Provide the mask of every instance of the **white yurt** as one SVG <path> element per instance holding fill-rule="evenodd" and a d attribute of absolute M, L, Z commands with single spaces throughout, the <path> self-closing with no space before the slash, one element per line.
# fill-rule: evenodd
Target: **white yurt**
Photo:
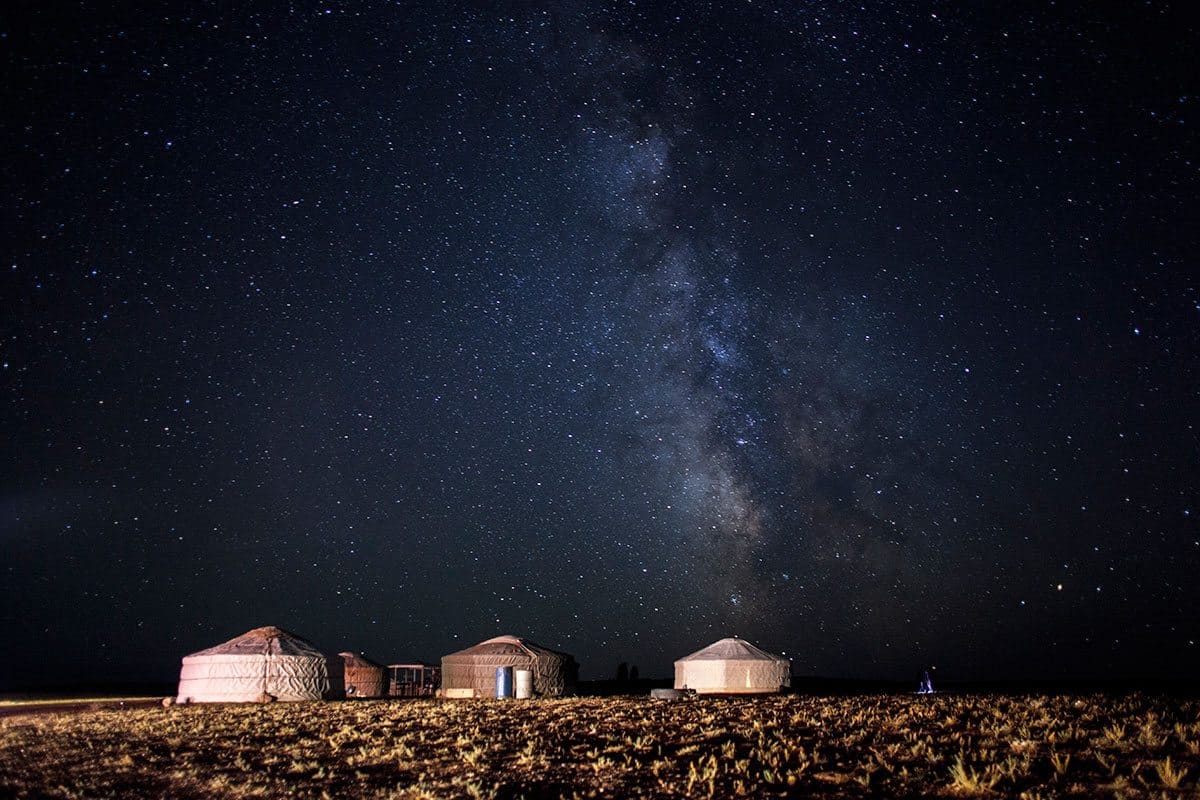
<path fill-rule="evenodd" d="M 722 639 L 675 662 L 675 688 L 692 690 L 698 693 L 737 694 L 777 692 L 790 685 L 791 663 L 787 658 L 767 652 L 744 640 L 735 637 Z"/>
<path fill-rule="evenodd" d="M 177 702 L 253 702 L 317 700 L 343 696 L 343 659 L 339 656 L 328 658 L 310 643 L 279 628 L 268 626 L 251 630 L 220 645 L 185 656 L 182 661 Z"/>
<path fill-rule="evenodd" d="M 561 696 L 575 694 L 579 667 L 571 655 L 546 648 L 522 637 L 503 635 L 485 641 L 442 658 L 441 679 L 441 694 L 446 697 L 495 697 L 496 668 L 509 666 L 533 672 L 533 693 L 539 696 Z"/>

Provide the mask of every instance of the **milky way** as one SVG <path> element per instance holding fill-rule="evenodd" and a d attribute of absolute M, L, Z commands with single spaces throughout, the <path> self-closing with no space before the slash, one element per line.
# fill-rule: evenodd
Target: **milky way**
<path fill-rule="evenodd" d="M 95 680 L 170 679 L 180 656 L 258 625 L 279 624 L 331 649 L 358 649 L 381 661 L 437 657 L 474 640 L 511 631 L 577 654 L 586 677 L 609 676 L 623 660 L 654 676 L 705 642 L 735 633 L 793 657 L 796 675 L 909 678 L 934 664 L 945 679 L 1172 678 L 1197 674 L 1200 537 L 1196 527 L 1198 334 L 1194 25 L 1173 6 L 969 11 L 940 4 L 849 9 L 802 5 L 584 4 L 458 8 L 322 3 L 245 11 L 21 6 L 5 20 L 5 259 L 0 377 L 9 457 L 0 468 L 0 633 L 44 652 L 49 663 L 4 666 L 4 684 L 71 681 L 85 652 Z"/>

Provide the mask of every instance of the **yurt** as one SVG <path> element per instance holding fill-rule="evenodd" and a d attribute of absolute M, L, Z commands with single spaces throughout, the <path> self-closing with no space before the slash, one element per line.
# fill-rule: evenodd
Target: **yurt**
<path fill-rule="evenodd" d="M 691 689 L 698 693 L 740 694 L 777 692 L 790 685 L 790 661 L 784 657 L 767 652 L 740 638 L 724 638 L 675 662 L 675 689 Z"/>
<path fill-rule="evenodd" d="M 383 666 L 375 663 L 358 654 L 351 652 L 343 652 L 338 655 L 343 659 L 345 693 L 347 697 L 377 698 L 385 695 L 386 679 L 386 671 Z"/>
<path fill-rule="evenodd" d="M 579 667 L 572 656 L 546 648 L 521 637 L 505 635 L 490 639 L 442 658 L 441 693 L 447 697 L 495 697 L 496 668 L 510 666 L 517 670 L 530 670 L 533 674 L 533 693 L 538 696 L 561 696 L 575 693 Z"/>
<path fill-rule="evenodd" d="M 178 692 L 178 702 L 249 702 L 317 700 L 343 696 L 343 663 L 341 657 L 330 659 L 305 640 L 276 627 L 269 626 L 254 629 L 217 646 L 183 657 Z"/>

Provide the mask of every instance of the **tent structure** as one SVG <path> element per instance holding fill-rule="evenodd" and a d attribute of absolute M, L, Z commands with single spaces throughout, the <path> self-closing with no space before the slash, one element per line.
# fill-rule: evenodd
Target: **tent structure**
<path fill-rule="evenodd" d="M 386 670 L 382 665 L 377 664 L 358 654 L 347 651 L 338 654 L 343 659 L 345 693 L 347 697 L 359 697 L 374 698 L 383 696 L 387 685 Z"/>
<path fill-rule="evenodd" d="M 578 666 L 573 656 L 546 648 L 521 637 L 506 635 L 490 639 L 442 658 L 441 681 L 441 694 L 447 697 L 495 697 L 496 668 L 509 666 L 533 671 L 533 694 L 541 696 L 561 696 L 574 693 L 578 676 Z"/>
<path fill-rule="evenodd" d="M 178 702 L 239 702 L 317 700 L 343 696 L 343 663 L 340 657 L 330 659 L 305 640 L 276 627 L 269 626 L 254 629 L 217 646 L 183 657 L 178 692 Z"/>
<path fill-rule="evenodd" d="M 724 638 L 675 662 L 675 689 L 691 689 L 698 693 L 741 694 L 777 692 L 790 685 L 791 662 L 784 657 L 767 652 L 740 638 Z"/>

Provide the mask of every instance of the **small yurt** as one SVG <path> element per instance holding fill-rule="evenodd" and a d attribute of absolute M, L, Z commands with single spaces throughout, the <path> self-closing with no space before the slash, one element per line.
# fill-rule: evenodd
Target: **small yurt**
<path fill-rule="evenodd" d="M 385 694 L 386 682 L 386 669 L 381 665 L 375 663 L 358 654 L 351 652 L 343 652 L 338 655 L 343 659 L 345 693 L 348 698 L 352 697 L 375 698 L 381 697 Z"/>
<path fill-rule="evenodd" d="M 178 692 L 178 702 L 253 702 L 317 700 L 343 696 L 343 663 L 341 658 L 328 658 L 307 641 L 276 627 L 270 626 L 253 629 L 224 643 L 183 657 Z"/>
<path fill-rule="evenodd" d="M 530 670 L 533 674 L 533 693 L 538 696 L 561 696 L 575 693 L 578 674 L 578 666 L 573 656 L 546 648 L 523 638 L 504 634 L 442 658 L 441 681 L 441 693 L 447 697 L 496 697 L 496 668 L 510 666 L 517 670 Z"/>
<path fill-rule="evenodd" d="M 740 638 L 724 638 L 675 662 L 675 689 L 691 689 L 698 693 L 739 694 L 777 692 L 790 685 L 791 662 L 782 656 L 767 652 Z"/>

